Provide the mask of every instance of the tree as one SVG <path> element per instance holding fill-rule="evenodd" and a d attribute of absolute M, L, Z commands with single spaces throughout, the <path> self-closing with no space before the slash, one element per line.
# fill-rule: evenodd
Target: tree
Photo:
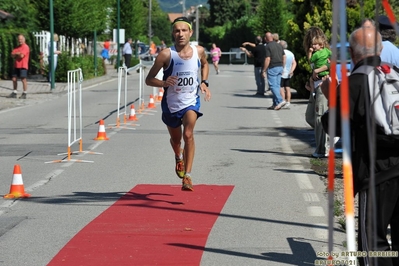
<path fill-rule="evenodd" d="M 247 15 L 248 16 L 250 12 L 251 14 L 253 9 L 254 3 L 259 1 L 247 0 L 238 1 L 234 0 L 207 0 L 210 7 L 210 23 L 209 27 L 218 26 L 222 26 L 229 22 L 234 22 L 239 19 Z"/>
<path fill-rule="evenodd" d="M 107 28 L 107 21 L 109 4 L 111 0 L 101 0 L 102 4 L 100 6 L 97 0 L 81 0 L 77 1 L 73 0 L 53 0 L 54 28 L 54 32 L 65 36 L 77 38 L 89 37 L 93 36 L 93 31 L 102 32 Z M 36 0 L 37 9 L 41 11 L 38 18 L 42 30 L 50 30 L 50 19 L 49 0 Z"/>
<path fill-rule="evenodd" d="M 167 13 L 163 12 L 160 7 L 158 1 L 150 0 L 152 3 L 151 8 L 152 6 L 151 13 L 151 29 L 153 34 L 151 37 L 154 42 L 155 43 L 160 44 L 160 41 L 163 40 L 167 43 L 171 41 L 172 32 L 171 28 L 171 24 L 168 17 Z M 144 5 L 147 11 L 147 21 L 149 21 L 148 16 L 149 18 L 149 11 L 148 13 L 149 6 L 147 1 L 144 1 Z"/>
<path fill-rule="evenodd" d="M 28 31 L 38 31 L 39 27 L 38 18 L 38 10 L 35 5 L 33 0 L 12 0 L 14 1 L 6 0 L 0 0 L 0 5 L 1 9 L 13 15 L 14 17 L 6 22 L 3 27 L 10 28 L 19 28 L 24 29 Z"/>
<path fill-rule="evenodd" d="M 283 6 L 283 1 L 285 2 L 285 0 L 265 0 L 261 0 L 258 7 L 257 11 L 255 27 L 254 31 L 258 35 L 263 36 L 265 32 L 269 31 L 273 33 L 279 33 L 280 36 L 283 36 L 285 32 L 284 29 L 284 14 L 285 14 Z"/>
<path fill-rule="evenodd" d="M 146 38 L 146 34 L 147 30 L 146 26 L 149 22 L 142 18 L 148 17 L 144 5 L 145 1 L 141 0 L 120 0 L 120 28 L 125 30 L 125 34 L 126 38 L 131 38 L 135 40 L 142 40 Z M 117 26 L 117 1 L 113 1 L 111 7 L 112 11 L 110 16 L 111 22 L 111 28 L 116 30 Z"/>

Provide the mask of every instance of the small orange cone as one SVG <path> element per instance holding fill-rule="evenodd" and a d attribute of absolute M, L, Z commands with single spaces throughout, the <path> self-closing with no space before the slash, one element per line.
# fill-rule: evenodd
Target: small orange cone
<path fill-rule="evenodd" d="M 11 185 L 9 194 L 5 195 L 4 198 L 9 199 L 22 198 L 26 198 L 31 196 L 30 194 L 26 193 L 25 194 L 24 188 L 21 171 L 20 166 L 20 165 L 16 164 L 18 165 L 14 165 L 13 179 Z"/>
<path fill-rule="evenodd" d="M 158 97 L 158 101 L 162 101 L 163 96 L 163 92 L 164 92 L 163 88 L 160 88 L 159 91 Z"/>
<path fill-rule="evenodd" d="M 149 103 L 147 107 L 148 108 L 155 108 L 155 105 L 153 96 L 151 93 Z"/>
<path fill-rule="evenodd" d="M 138 121 L 138 117 L 137 119 L 134 106 L 132 103 L 131 108 L 130 115 L 128 119 L 128 120 L 133 121 Z"/>
<path fill-rule="evenodd" d="M 94 140 L 109 140 L 109 138 L 107 138 L 105 130 L 104 121 L 105 120 L 100 120 L 99 126 L 99 130 L 97 136 Z"/>

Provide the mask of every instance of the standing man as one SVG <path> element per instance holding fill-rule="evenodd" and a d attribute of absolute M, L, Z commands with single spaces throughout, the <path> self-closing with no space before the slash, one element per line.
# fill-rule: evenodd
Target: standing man
<path fill-rule="evenodd" d="M 255 96 L 264 96 L 266 86 L 265 77 L 262 76 L 262 72 L 265 60 L 266 54 L 266 48 L 262 43 L 262 39 L 259 35 L 255 39 L 255 44 L 247 42 L 245 42 L 241 45 L 244 47 L 239 48 L 242 50 L 246 53 L 248 57 L 254 57 L 254 73 L 257 89 Z"/>
<path fill-rule="evenodd" d="M 14 60 L 14 66 L 12 75 L 13 87 L 13 91 L 7 98 L 17 98 L 17 78 L 21 79 L 23 86 L 23 92 L 20 97 L 20 99 L 26 99 L 27 87 L 28 66 L 29 62 L 29 57 L 30 51 L 29 46 L 25 42 L 25 37 L 21 33 L 18 37 L 19 46 L 18 46 L 12 51 L 11 56 Z"/>
<path fill-rule="evenodd" d="M 285 64 L 283 69 L 283 73 L 281 78 L 280 91 L 282 98 L 282 99 L 286 101 L 286 106 L 285 104 L 284 108 L 288 108 L 290 104 L 291 97 L 290 84 L 290 80 L 297 65 L 294 54 L 286 48 L 288 47 L 288 46 L 286 41 L 282 40 L 281 39 L 280 43 L 283 47 L 286 58 Z"/>
<path fill-rule="evenodd" d="M 191 172 L 195 153 L 194 129 L 197 119 L 203 115 L 200 111 L 200 100 L 199 91 L 205 94 L 204 101 L 209 101 L 211 97 L 208 80 L 209 66 L 206 58 L 206 54 L 202 46 L 198 46 L 190 45 L 190 38 L 193 33 L 192 26 L 189 20 L 185 17 L 178 17 L 172 24 L 172 33 L 175 43 L 172 47 L 162 50 L 156 58 L 154 64 L 150 70 L 146 78 L 146 85 L 154 87 L 163 87 L 165 91 L 161 102 L 162 112 L 162 120 L 166 125 L 170 135 L 170 142 L 175 155 L 175 171 L 178 177 L 182 179 L 182 191 L 193 191 Z M 163 68 L 163 80 L 156 79 L 156 75 Z M 183 137 L 184 143 L 184 149 L 181 149 L 181 141 Z M 201 82 L 198 76 L 199 69 L 201 73 Z"/>
<path fill-rule="evenodd" d="M 130 68 L 130 64 L 132 55 L 132 48 L 131 46 L 132 42 L 132 38 L 128 38 L 127 42 L 124 44 L 123 51 L 123 55 L 125 60 L 125 64 L 127 68 Z M 126 74 L 130 75 L 129 73 Z"/>
<path fill-rule="evenodd" d="M 396 39 L 396 32 L 394 28 L 392 26 L 387 16 L 381 14 L 378 18 L 378 29 L 382 37 L 382 42 L 383 48 L 380 56 L 382 61 L 385 62 L 390 63 L 398 67 L 399 67 L 399 51 L 398 47 L 395 46 L 394 43 Z"/>
<path fill-rule="evenodd" d="M 351 157 L 353 168 L 354 193 L 359 193 L 358 198 L 358 250 L 369 254 L 369 251 L 396 251 L 397 255 L 399 251 L 399 142 L 397 135 L 386 135 L 380 127 L 374 124 L 370 128 L 375 127 L 375 134 L 371 134 L 374 129 L 369 129 L 369 124 L 374 121 L 370 117 L 370 105 L 369 86 L 375 86 L 368 83 L 368 75 L 363 73 L 353 73 L 362 66 L 379 66 L 381 62 L 380 55 L 382 48 L 381 35 L 373 28 L 366 28 L 362 27 L 354 31 L 349 38 L 351 58 L 355 66 L 349 78 L 349 92 L 350 114 Z M 373 194 L 369 194 L 370 182 L 370 167 L 372 163 L 374 167 L 375 183 L 373 184 L 375 190 L 374 197 L 376 208 L 370 214 L 370 198 Z M 385 257 L 381 256 L 376 258 L 379 265 L 390 266 L 399 265 L 399 257 L 397 256 Z M 370 265 L 370 256 L 358 257 L 360 265 Z M 322 83 L 323 92 L 328 98 L 329 79 Z M 370 223 L 374 219 L 376 223 L 376 232 L 369 232 Z M 387 240 L 388 224 L 391 228 L 391 244 Z M 323 116 L 323 124 L 328 133 L 328 118 Z M 337 112 L 341 111 L 338 100 Z M 377 246 L 369 246 L 375 241 Z M 396 71 L 394 66 L 390 71 Z M 375 157 L 369 157 L 372 152 Z M 340 92 L 340 86 L 336 90 Z M 341 114 L 337 113 L 337 119 Z"/>
<path fill-rule="evenodd" d="M 280 87 L 281 77 L 285 63 L 286 58 L 283 47 L 280 44 L 273 40 L 273 36 L 270 32 L 266 32 L 266 39 L 267 41 L 265 62 L 263 67 L 262 76 L 264 79 L 266 76 L 266 70 L 269 87 L 272 92 L 273 96 L 273 104 L 267 109 L 274 110 L 280 110 L 286 103 L 282 98 L 280 92 Z"/>
<path fill-rule="evenodd" d="M 162 39 L 160 49 L 161 51 L 167 48 L 167 44 L 166 46 L 164 39 L 163 41 Z"/>

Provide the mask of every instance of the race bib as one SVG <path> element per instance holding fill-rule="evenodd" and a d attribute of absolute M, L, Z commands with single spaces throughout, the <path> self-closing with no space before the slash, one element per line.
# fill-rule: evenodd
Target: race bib
<path fill-rule="evenodd" d="M 177 72 L 176 75 L 178 78 L 177 83 L 174 89 L 176 92 L 181 93 L 191 93 L 196 90 L 196 83 L 194 77 L 195 76 L 193 72 L 189 71 L 185 71 L 183 72 Z"/>

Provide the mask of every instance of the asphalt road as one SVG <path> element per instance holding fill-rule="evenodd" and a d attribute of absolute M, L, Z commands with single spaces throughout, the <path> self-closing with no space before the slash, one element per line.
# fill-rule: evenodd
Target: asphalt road
<path fill-rule="evenodd" d="M 209 80 L 213 96 L 210 102 L 202 102 L 203 117 L 198 120 L 195 133 L 196 155 L 192 174 L 194 184 L 211 184 L 234 185 L 234 189 L 210 233 L 200 265 L 313 265 L 320 252 L 327 251 L 327 202 L 323 180 L 310 169 L 309 156 L 312 151 L 313 132 L 304 120 L 307 99 L 293 99 L 289 110 L 272 111 L 266 108 L 272 104 L 270 96 L 262 98 L 253 96 L 256 91 L 252 65 L 220 65 L 221 73 L 217 76 L 212 69 Z M 66 157 L 58 155 L 67 151 L 67 98 L 65 93 L 49 99 L 35 101 L 31 104 L 0 111 L 0 195 L 8 194 L 13 176 L 13 168 L 16 163 L 21 166 L 25 190 L 32 194 L 29 199 L 9 200 L 0 198 L 0 265 L 46 265 L 75 234 L 137 184 L 180 184 L 174 173 L 174 160 L 166 129 L 160 118 L 160 106 L 156 102 L 156 108 L 139 115 L 138 125 L 119 128 L 108 128 L 116 123 L 117 97 L 117 79 L 111 79 L 106 82 L 83 89 L 83 150 L 102 153 L 73 155 L 73 159 L 88 160 L 92 163 L 71 162 L 61 163 L 45 163 Z M 136 103 L 138 75 L 134 74 L 129 77 L 128 103 Z M 343 243 L 345 236 L 337 224 L 334 236 L 334 251 L 344 250 Z M 100 119 L 104 119 L 109 141 L 94 141 L 98 132 Z M 146 88 L 144 99 L 148 101 L 152 88 Z M 72 150 L 79 150 L 78 144 Z"/>

